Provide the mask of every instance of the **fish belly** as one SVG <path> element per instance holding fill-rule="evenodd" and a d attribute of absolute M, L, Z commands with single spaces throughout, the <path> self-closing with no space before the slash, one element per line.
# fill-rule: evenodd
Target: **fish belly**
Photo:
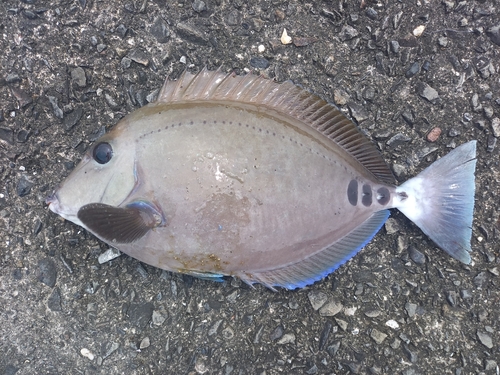
<path fill-rule="evenodd" d="M 323 135 L 271 113 L 261 113 L 258 108 L 210 105 L 206 104 L 187 107 L 146 109 L 147 114 L 131 122 L 130 126 L 136 137 L 136 163 L 141 171 L 139 185 L 131 200 L 144 199 L 153 200 L 161 209 L 166 219 L 166 225 L 155 229 L 138 241 L 120 246 L 120 250 L 149 264 L 172 271 L 194 270 L 227 274 L 237 274 L 241 271 L 256 272 L 271 270 L 299 262 L 334 244 L 364 222 L 375 212 L 384 208 L 374 204 L 367 207 L 361 204 L 354 205 L 349 201 L 347 193 L 349 183 L 354 180 L 362 184 L 376 184 L 358 163 L 340 147 Z"/>

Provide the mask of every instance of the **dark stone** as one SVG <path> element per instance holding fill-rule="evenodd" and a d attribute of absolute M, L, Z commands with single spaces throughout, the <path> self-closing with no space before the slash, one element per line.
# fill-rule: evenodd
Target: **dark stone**
<path fill-rule="evenodd" d="M 176 30 L 179 35 L 180 36 L 192 42 L 199 44 L 206 44 L 208 40 L 207 36 L 199 29 L 189 23 L 179 22 L 176 26 Z"/>
<path fill-rule="evenodd" d="M 142 49 L 138 48 L 135 49 L 126 55 L 133 61 L 144 66 L 148 66 L 149 64 L 149 58 L 147 54 Z"/>
<path fill-rule="evenodd" d="M 486 34 L 494 44 L 500 46 L 500 24 L 488 28 L 486 31 Z"/>
<path fill-rule="evenodd" d="M 47 305 L 50 310 L 55 311 L 62 311 L 61 302 L 61 297 L 60 292 L 58 287 L 54 288 L 49 298 L 48 297 Z"/>
<path fill-rule="evenodd" d="M 27 141 L 30 134 L 29 131 L 23 129 L 19 131 L 17 135 L 17 141 L 21 143 L 25 143 Z"/>
<path fill-rule="evenodd" d="M 17 186 L 16 187 L 16 193 L 17 193 L 19 197 L 23 197 L 29 194 L 33 185 L 33 181 L 32 183 L 25 175 L 22 175 L 18 182 Z"/>
<path fill-rule="evenodd" d="M 420 65 L 418 62 L 414 62 L 406 72 L 405 74 L 406 78 L 410 78 L 414 76 L 418 73 L 420 69 Z"/>
<path fill-rule="evenodd" d="M 16 280 L 21 280 L 22 278 L 22 270 L 19 268 L 15 268 L 12 274 L 13 278 Z"/>
<path fill-rule="evenodd" d="M 366 9 L 365 13 L 367 17 L 373 20 L 377 20 L 378 16 L 378 15 L 377 11 L 370 7 Z"/>
<path fill-rule="evenodd" d="M 200 13 L 206 10 L 207 9 L 206 6 L 205 2 L 200 0 L 194 0 L 192 4 L 192 7 L 195 12 Z"/>
<path fill-rule="evenodd" d="M 235 26 L 239 24 L 240 22 L 240 18 L 241 18 L 240 14 L 237 10 L 233 10 L 227 15 L 226 20 L 227 25 L 231 26 Z"/>
<path fill-rule="evenodd" d="M 0 127 L 0 139 L 10 144 L 13 144 L 14 142 L 14 134 L 12 130 L 8 128 L 6 128 Z"/>
<path fill-rule="evenodd" d="M 83 115 L 83 109 L 79 107 L 69 114 L 64 118 L 64 127 L 66 131 L 68 131 L 72 129 L 79 121 Z"/>
<path fill-rule="evenodd" d="M 125 38 L 126 35 L 128 31 L 128 29 L 125 25 L 121 24 L 114 30 L 122 37 L 120 38 Z"/>
<path fill-rule="evenodd" d="M 17 73 L 10 73 L 9 75 L 8 73 L 5 79 L 6 83 L 11 84 L 11 83 L 20 82 L 21 80 L 21 79 Z"/>
<path fill-rule="evenodd" d="M 368 114 L 366 110 L 360 105 L 354 102 L 348 102 L 347 104 L 349 108 L 352 117 L 359 123 L 360 123 L 368 119 Z"/>
<path fill-rule="evenodd" d="M 359 33 L 356 29 L 349 25 L 345 25 L 342 29 L 339 34 L 339 38 L 343 41 L 345 41 L 353 39 L 359 35 Z"/>
<path fill-rule="evenodd" d="M 425 255 L 414 247 L 415 246 L 410 246 L 408 249 L 408 251 L 409 255 L 413 262 L 420 265 L 425 264 L 426 258 L 425 260 Z"/>
<path fill-rule="evenodd" d="M 330 321 L 327 320 L 324 326 L 320 336 L 319 345 L 319 350 L 323 350 L 325 347 L 328 341 L 329 336 L 332 329 L 333 325 Z"/>
<path fill-rule="evenodd" d="M 152 302 L 141 304 L 133 304 L 129 306 L 128 313 L 129 319 L 131 323 L 140 328 L 146 328 L 148 324 L 152 317 L 154 306 Z"/>
<path fill-rule="evenodd" d="M 269 67 L 270 64 L 268 60 L 262 57 L 252 57 L 250 60 L 250 65 L 255 68 L 261 69 L 265 69 Z"/>
<path fill-rule="evenodd" d="M 50 258 L 46 258 L 38 261 L 38 268 L 37 279 L 51 288 L 55 286 L 56 281 L 57 277 L 57 269 L 55 264 Z"/>
<path fill-rule="evenodd" d="M 159 43 L 167 43 L 169 39 L 170 35 L 170 31 L 167 24 L 161 18 L 157 18 L 151 27 L 150 31 L 151 33 L 156 39 Z"/>
<path fill-rule="evenodd" d="M 392 52 L 397 54 L 399 52 L 400 46 L 399 42 L 394 40 L 390 42 L 390 47 Z"/>
<path fill-rule="evenodd" d="M 430 63 L 427 59 L 426 62 L 425 60 L 422 66 L 422 70 L 426 72 L 429 71 L 430 67 Z"/>
<path fill-rule="evenodd" d="M 11 87 L 11 91 L 14 96 L 18 101 L 21 108 L 23 108 L 33 102 L 31 95 L 30 95 L 23 90 L 19 88 L 15 87 Z"/>
<path fill-rule="evenodd" d="M 416 90 L 419 95 L 427 100 L 432 103 L 436 101 L 439 97 L 439 95 L 437 91 L 426 83 L 424 82 L 419 82 L 416 87 Z"/>
<path fill-rule="evenodd" d="M 58 105 L 58 101 L 57 97 L 49 96 L 47 96 L 52 107 L 54 114 L 57 118 L 63 119 L 64 115 L 63 111 L 62 110 Z"/>
<path fill-rule="evenodd" d="M 271 341 L 273 341 L 277 340 L 282 337 L 284 333 L 284 329 L 282 325 L 278 325 L 270 334 L 269 337 Z"/>

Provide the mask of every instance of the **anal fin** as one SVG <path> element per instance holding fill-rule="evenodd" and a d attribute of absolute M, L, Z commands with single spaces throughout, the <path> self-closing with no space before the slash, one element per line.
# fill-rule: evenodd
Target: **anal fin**
<path fill-rule="evenodd" d="M 322 279 L 345 263 L 360 251 L 374 236 L 378 232 L 389 216 L 389 210 L 384 210 L 375 213 L 363 223 L 337 242 L 304 260 L 278 269 L 255 273 L 238 275 L 243 281 L 249 284 L 260 283 L 273 290 L 275 286 L 291 289 L 302 288 L 317 281 Z"/>

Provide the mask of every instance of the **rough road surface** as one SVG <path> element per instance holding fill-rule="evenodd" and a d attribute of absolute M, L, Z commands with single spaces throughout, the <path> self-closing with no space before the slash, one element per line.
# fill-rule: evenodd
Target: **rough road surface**
<path fill-rule="evenodd" d="M 0 340 L 0 374 L 268 374 L 498 374 L 500 361 L 500 221 L 499 217 L 500 57 L 500 1 L 446 0 L 381 1 L 179 0 L 4 0 L 0 2 Z M 254 290 L 236 280 L 215 283 L 163 272 L 123 255 L 102 265 L 97 258 L 109 248 L 80 228 L 50 213 L 43 201 L 54 186 L 69 174 L 91 143 L 125 115 L 152 100 L 167 74 L 174 78 L 187 68 L 194 73 L 204 68 L 263 74 L 278 81 L 291 80 L 337 103 L 377 144 L 401 183 L 459 144 L 478 139 L 477 188 L 471 265 L 464 266 L 436 248 L 413 224 L 397 211 L 372 242 L 353 259 L 324 280 L 302 290 L 272 292 L 258 285 Z"/>

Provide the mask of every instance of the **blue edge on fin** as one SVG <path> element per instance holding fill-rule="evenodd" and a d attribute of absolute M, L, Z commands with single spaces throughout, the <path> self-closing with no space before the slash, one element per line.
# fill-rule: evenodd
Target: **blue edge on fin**
<path fill-rule="evenodd" d="M 352 258 L 363 248 L 369 243 L 382 227 L 390 215 L 390 210 L 384 210 L 376 213 L 359 228 L 358 228 L 353 232 L 357 232 L 360 228 L 362 231 L 368 229 L 364 226 L 370 221 L 370 226 L 374 225 L 368 235 L 354 248 L 346 255 L 328 268 L 324 270 L 321 274 L 313 276 L 309 279 L 285 285 L 283 287 L 290 289 L 302 288 L 324 278 L 333 272 Z M 337 245 L 333 245 L 334 249 Z M 352 235 L 351 233 L 348 237 Z"/>
<path fill-rule="evenodd" d="M 390 214 L 389 210 L 384 210 L 375 213 L 363 223 L 347 235 L 335 243 L 319 252 L 300 262 L 286 266 L 280 269 L 266 271 L 253 274 L 245 279 L 245 275 L 239 275 L 247 284 L 260 283 L 275 291 L 274 287 L 282 287 L 288 289 L 302 288 L 322 279 L 334 271 L 354 256 L 372 239 L 386 221 Z"/>

